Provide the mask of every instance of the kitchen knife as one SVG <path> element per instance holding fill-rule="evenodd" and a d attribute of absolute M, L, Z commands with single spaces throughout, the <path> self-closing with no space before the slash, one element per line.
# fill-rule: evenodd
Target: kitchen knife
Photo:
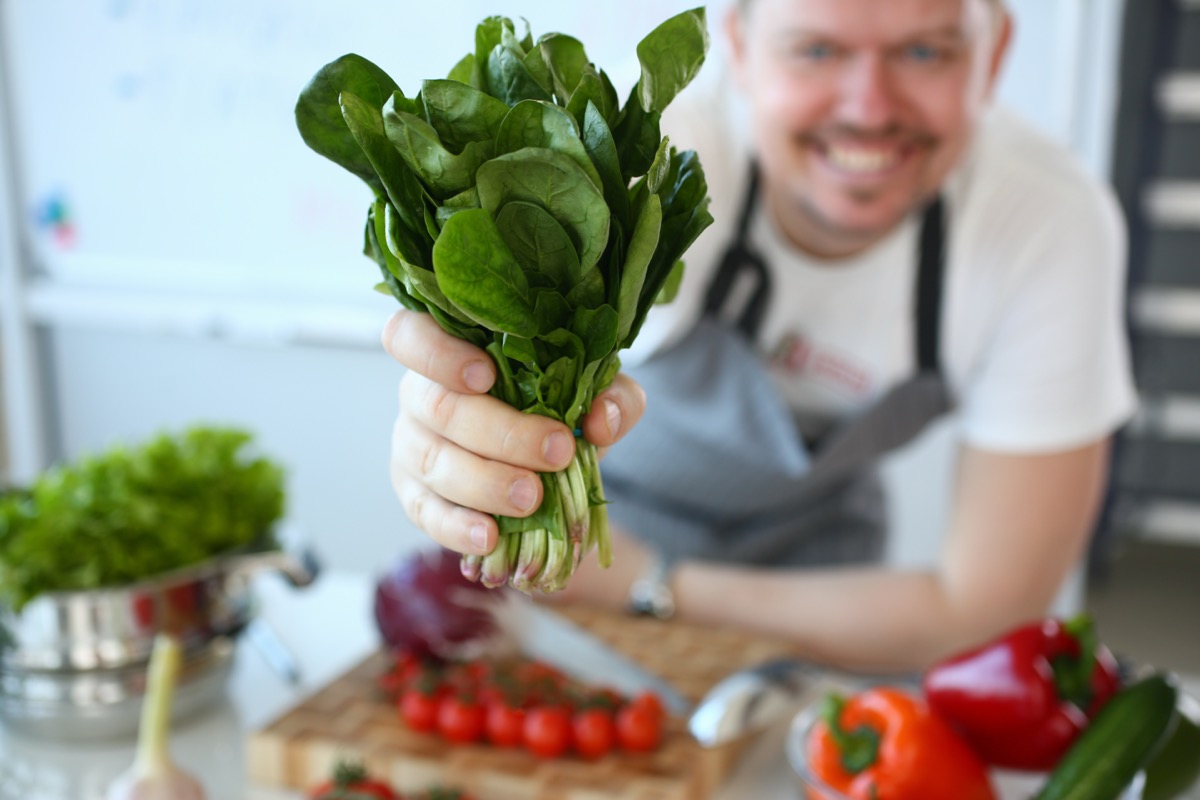
<path fill-rule="evenodd" d="M 719 682 L 700 700 L 688 721 L 688 728 L 695 739 L 704 747 L 717 747 L 764 729 L 795 714 L 802 707 L 831 691 L 850 693 L 878 684 L 915 685 L 916 675 L 874 675 L 833 670 L 793 658 L 780 658 L 734 672 Z"/>
<path fill-rule="evenodd" d="M 695 705 L 663 678 L 654 674 L 614 649 L 604 641 L 550 609 L 514 592 L 510 594 L 495 616 L 505 634 L 511 637 L 524 656 L 551 664 L 572 678 L 588 684 L 609 687 L 627 696 L 632 696 L 644 691 L 653 691 L 663 702 L 665 707 L 674 715 L 687 716 Z"/>

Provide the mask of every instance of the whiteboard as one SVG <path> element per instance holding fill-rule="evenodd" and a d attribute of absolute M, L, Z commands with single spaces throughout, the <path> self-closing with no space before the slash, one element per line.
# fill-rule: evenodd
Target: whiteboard
<path fill-rule="evenodd" d="M 358 52 L 387 70 L 410 97 L 425 78 L 441 77 L 474 46 L 474 26 L 490 13 L 528 19 L 535 36 L 557 30 L 582 39 L 592 60 L 609 73 L 623 98 L 637 78 L 636 42 L 668 16 L 696 5 L 695 0 L 642 0 L 615 5 L 544 0 L 418 2 L 385 0 L 0 0 L 4 36 L 0 44 L 11 94 L 22 222 L 40 267 L 69 285 L 171 290 L 218 289 L 244 295 L 349 297 L 366 295 L 378 278 L 376 266 L 361 255 L 362 229 L 371 192 L 358 179 L 307 149 L 296 132 L 292 112 L 299 91 L 320 66 L 347 52 Z"/>

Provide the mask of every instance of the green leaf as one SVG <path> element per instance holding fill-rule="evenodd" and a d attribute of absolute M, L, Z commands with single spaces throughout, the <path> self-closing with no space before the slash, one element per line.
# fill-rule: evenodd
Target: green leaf
<path fill-rule="evenodd" d="M 521 57 L 508 48 L 497 46 L 488 56 L 486 64 L 487 84 L 492 95 L 511 106 L 528 99 L 551 101 L 552 96 L 537 80 L 531 73 Z"/>
<path fill-rule="evenodd" d="M 471 83 L 496 98 L 497 94 L 489 84 L 487 78 L 487 66 L 490 53 L 502 44 L 503 32 L 506 27 L 510 31 L 514 28 L 511 20 L 502 16 L 488 16 L 476 27 L 474 60 L 475 78 Z"/>
<path fill-rule="evenodd" d="M 455 213 L 462 210 L 473 208 L 481 208 L 478 192 L 474 186 L 458 194 L 445 199 L 443 205 L 439 206 L 436 212 L 438 224 L 444 226 L 446 220 Z"/>
<path fill-rule="evenodd" d="M 657 194 L 649 194 L 642 206 L 626 254 L 620 277 L 618 313 L 619 321 L 617 337 L 625 348 L 633 342 L 628 336 L 638 315 L 639 304 L 648 270 L 658 244 L 662 220 L 661 203 Z"/>
<path fill-rule="evenodd" d="M 500 155 L 515 152 L 526 147 L 539 147 L 557 151 L 567 155 L 579 165 L 598 188 L 602 186 L 601 179 L 587 152 L 574 119 L 567 111 L 551 103 L 527 99 L 515 105 L 505 116 L 496 136 L 495 154 Z"/>
<path fill-rule="evenodd" d="M 527 280 L 505 243 L 489 213 L 484 208 L 460 211 L 447 221 L 433 249 L 434 268 L 439 286 L 447 298 L 473 320 L 494 330 L 530 338 L 538 333 L 538 325 Z"/>
<path fill-rule="evenodd" d="M 428 80 L 423 83 L 421 95 L 424 105 L 426 118 L 436 132 L 442 144 L 453 153 L 461 153 L 467 143 L 495 139 L 501 123 L 509 111 L 509 107 L 499 100 L 464 83 L 452 80 Z"/>
<path fill-rule="evenodd" d="M 572 93 L 566 107 L 580 126 L 584 126 L 586 106 L 589 102 L 596 106 L 607 122 L 617 117 L 620 102 L 603 72 L 599 72 L 589 63 L 585 68 L 578 84 Z"/>
<path fill-rule="evenodd" d="M 414 249 L 425 249 L 432 243 L 432 239 L 422 248 L 416 243 L 422 242 L 424 193 L 416 176 L 388 139 L 385 132 L 382 114 L 378 107 L 349 92 L 344 92 L 340 98 L 344 122 L 379 176 L 387 197 L 399 213 L 407 229 L 406 236 L 411 237 Z M 427 264 L 427 258 L 420 258 L 417 263 Z"/>
<path fill-rule="evenodd" d="M 398 248 L 395 230 L 396 215 L 386 201 L 378 200 L 375 205 L 372 216 L 376 226 L 376 237 L 381 237 L 384 244 L 388 271 L 400 281 L 409 295 L 424 304 L 431 313 L 434 307 L 444 312 L 447 317 L 458 323 L 470 325 L 471 319 L 446 298 L 438 286 L 434 273 L 405 259 Z"/>
<path fill-rule="evenodd" d="M 677 295 L 682 282 L 685 269 L 685 264 L 683 260 L 677 260 L 669 273 L 667 278 L 654 301 L 655 304 L 664 304 L 672 302 Z"/>
<path fill-rule="evenodd" d="M 636 85 L 622 110 L 614 127 L 613 133 L 622 167 L 622 176 L 627 182 L 635 177 L 645 174 L 651 165 L 661 141 L 660 126 L 660 111 L 645 111 L 635 97 L 637 90 Z"/>
<path fill-rule="evenodd" d="M 600 190 L 574 160 L 558 152 L 541 148 L 524 148 L 515 152 L 498 156 L 482 165 L 476 173 L 481 205 L 494 215 L 508 202 L 523 201 L 541 205 L 568 232 L 579 256 L 581 270 L 585 273 L 599 260 L 607 244 L 610 218 L 607 205 Z"/>
<path fill-rule="evenodd" d="M 371 162 L 347 127 L 339 99 L 343 93 L 355 94 L 377 110 L 398 87 L 386 72 L 368 60 L 356 54 L 348 54 L 320 68 L 301 92 L 294 110 L 296 123 L 303 140 L 314 151 L 340 165 L 365 181 L 378 193 L 383 193 L 383 186 Z"/>
<path fill-rule="evenodd" d="M 606 296 L 606 289 L 603 274 L 597 266 L 583 274 L 579 282 L 574 285 L 567 293 L 567 301 L 573 307 L 597 308 L 605 302 Z"/>
<path fill-rule="evenodd" d="M 649 192 L 658 193 L 669 173 L 671 160 L 671 149 L 669 143 L 669 137 L 664 136 L 660 143 L 653 160 L 646 174 L 646 185 Z"/>
<path fill-rule="evenodd" d="M 528 51 L 521 61 L 540 88 L 552 97 L 553 90 L 551 73 L 539 49 L 534 48 Z"/>
<path fill-rule="evenodd" d="M 572 310 L 562 294 L 554 290 L 547 289 L 536 292 L 535 309 L 535 315 L 538 320 L 538 332 L 540 336 L 547 337 L 570 323 Z"/>
<path fill-rule="evenodd" d="M 589 100 L 583 115 L 582 141 L 585 151 L 593 163 L 599 176 L 605 199 L 619 225 L 628 231 L 632 224 L 626 183 L 622 177 L 615 143 L 610 129 L 601 111 Z"/>
<path fill-rule="evenodd" d="M 541 37 L 538 41 L 538 47 L 545 62 L 548 66 L 557 103 L 566 106 L 578 86 L 589 63 L 583 44 L 576 38 L 559 33 L 551 33 Z"/>
<path fill-rule="evenodd" d="M 468 53 L 451 69 L 447 76 L 448 80 L 456 81 L 474 86 L 475 89 L 485 90 L 480 86 L 475 84 L 476 73 L 475 66 L 475 57 L 473 53 Z"/>
<path fill-rule="evenodd" d="M 506 334 L 503 338 L 502 350 L 505 356 L 521 363 L 533 370 L 539 370 L 536 350 L 531 339 Z"/>
<path fill-rule="evenodd" d="M 492 142 L 469 142 L 459 154 L 451 153 L 441 142 L 434 128 L 425 120 L 414 114 L 396 109 L 390 100 L 383 108 L 384 127 L 388 138 L 399 152 L 404 161 L 439 198 L 448 197 L 468 189 L 475 181 L 475 171 L 492 155 Z"/>
<path fill-rule="evenodd" d="M 496 224 L 514 257 L 526 272 L 538 272 L 549 276 L 556 286 L 567 288 L 574 285 L 580 278 L 579 259 L 571 239 L 561 225 L 541 207 L 527 202 L 516 201 L 504 204 L 496 218 Z"/>
<path fill-rule="evenodd" d="M 573 399 L 577 374 L 577 361 L 570 357 L 563 357 L 554 361 L 546 368 L 538 386 L 539 397 L 545 405 L 556 412 L 559 419 L 564 417 Z"/>
<path fill-rule="evenodd" d="M 585 344 L 586 351 L 585 360 L 589 364 L 597 361 L 612 352 L 617 345 L 619 338 L 618 332 L 619 316 L 612 306 L 605 304 L 596 309 L 576 308 L 570 328 Z"/>
<path fill-rule="evenodd" d="M 677 15 L 659 25 L 638 44 L 637 53 L 641 68 L 641 76 L 637 85 L 640 106 L 648 112 L 662 112 L 680 91 L 688 85 L 702 67 L 709 43 L 704 9 L 700 7 Z"/>

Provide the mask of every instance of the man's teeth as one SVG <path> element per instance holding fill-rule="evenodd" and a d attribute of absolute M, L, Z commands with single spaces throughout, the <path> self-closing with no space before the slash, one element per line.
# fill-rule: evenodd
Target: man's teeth
<path fill-rule="evenodd" d="M 900 156 L 898 150 L 892 149 L 885 150 L 831 146 L 827 152 L 828 161 L 837 168 L 848 172 L 863 173 L 878 172 L 888 169 L 898 162 Z"/>

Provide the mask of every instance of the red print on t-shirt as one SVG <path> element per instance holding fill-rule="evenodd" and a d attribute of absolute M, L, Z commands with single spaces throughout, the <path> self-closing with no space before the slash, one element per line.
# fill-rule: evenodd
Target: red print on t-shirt
<path fill-rule="evenodd" d="M 813 380 L 854 396 L 861 396 L 867 392 L 870 382 L 867 372 L 836 351 L 817 345 L 795 333 L 789 333 L 784 336 L 773 350 L 771 361 L 773 367 L 791 377 Z"/>

